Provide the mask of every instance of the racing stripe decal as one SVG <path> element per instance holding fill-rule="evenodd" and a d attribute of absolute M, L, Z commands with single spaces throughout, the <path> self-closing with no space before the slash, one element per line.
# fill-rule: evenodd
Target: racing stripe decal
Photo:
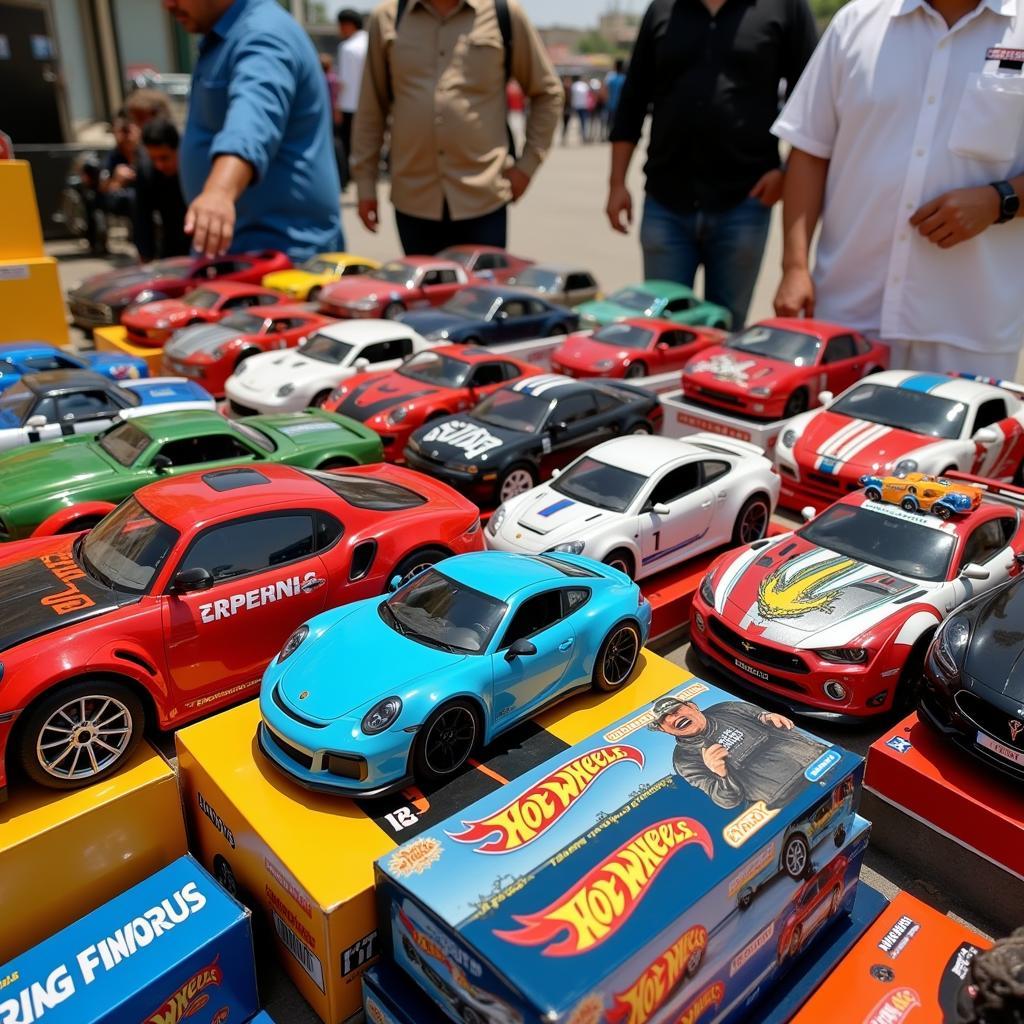
<path fill-rule="evenodd" d="M 548 517 L 575 504 L 575 502 L 569 499 L 562 499 L 549 506 L 540 510 L 537 514 L 543 517 Z"/>
<path fill-rule="evenodd" d="M 905 379 L 899 383 L 898 387 L 905 389 L 921 392 L 929 392 L 945 384 L 949 383 L 950 379 L 946 375 L 926 374 L 916 374 Z"/>
<path fill-rule="evenodd" d="M 671 547 L 662 550 L 652 555 L 642 558 L 642 564 L 645 565 L 654 562 L 699 540 L 709 531 L 707 527 L 701 533 L 693 536 Z"/>

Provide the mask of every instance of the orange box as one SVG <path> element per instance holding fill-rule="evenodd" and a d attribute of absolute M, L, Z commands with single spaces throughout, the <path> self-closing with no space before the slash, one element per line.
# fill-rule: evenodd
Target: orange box
<path fill-rule="evenodd" d="M 42 341 L 58 346 L 67 345 L 69 338 L 65 309 L 58 276 L 56 261 L 51 257 L 39 256 L 0 260 L 0 341 Z M 5 223 L 0 236 L 7 232 Z"/>
<path fill-rule="evenodd" d="M 29 163 L 21 160 L 0 160 L 0 222 L 3 226 L 0 236 L 0 261 L 30 259 L 44 256 L 43 238 L 35 191 Z"/>
<path fill-rule="evenodd" d="M 138 346 L 128 341 L 126 328 L 117 325 L 95 328 L 93 334 L 96 351 L 107 352 L 141 358 L 145 360 L 151 376 L 162 376 L 163 348 Z"/>

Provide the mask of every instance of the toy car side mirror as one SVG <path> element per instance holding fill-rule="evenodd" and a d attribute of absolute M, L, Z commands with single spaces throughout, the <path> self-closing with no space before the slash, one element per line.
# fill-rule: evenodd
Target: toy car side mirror
<path fill-rule="evenodd" d="M 981 564 L 975 563 L 968 563 L 961 572 L 961 576 L 966 579 L 981 581 L 989 579 L 991 574 L 990 570 Z"/>
<path fill-rule="evenodd" d="M 667 351 L 670 347 L 668 343 L 663 341 L 659 341 L 656 345 L 656 349 L 659 351 Z"/>
<path fill-rule="evenodd" d="M 834 393 L 828 390 L 821 390 L 818 395 L 819 404 L 824 408 L 829 406 L 834 400 Z"/>
<path fill-rule="evenodd" d="M 389 580 L 388 587 L 388 592 L 391 593 L 395 592 L 399 587 L 401 585 L 402 579 L 401 575 L 396 574 Z"/>
<path fill-rule="evenodd" d="M 804 506 L 801 510 L 801 517 L 805 522 L 809 522 L 814 519 L 817 513 L 815 507 L 811 506 Z"/>
<path fill-rule="evenodd" d="M 506 661 L 511 662 L 520 657 L 531 656 L 537 654 L 537 649 L 533 643 L 526 639 L 521 638 L 515 641 L 507 650 L 505 656 Z"/>
<path fill-rule="evenodd" d="M 551 479 L 555 479 L 561 474 L 562 470 L 559 468 L 554 468 L 551 473 Z M 1024 554 L 1020 557 L 1024 558 Z"/>
<path fill-rule="evenodd" d="M 210 571 L 203 567 L 196 567 L 180 571 L 174 576 L 170 589 L 172 594 L 181 594 L 206 590 L 211 588 L 214 583 L 214 578 Z"/>
<path fill-rule="evenodd" d="M 568 429 L 568 424 L 564 421 L 559 421 L 552 424 L 549 429 L 552 437 L 556 437 L 564 433 Z"/>
<path fill-rule="evenodd" d="M 368 370 L 370 366 L 369 360 L 363 357 L 359 357 L 354 362 L 354 368 L 361 372 Z"/>
<path fill-rule="evenodd" d="M 172 468 L 173 464 L 170 458 L 163 454 L 159 454 L 154 457 L 152 464 L 153 469 L 159 474 L 163 474 L 167 472 Z"/>
<path fill-rule="evenodd" d="M 654 515 L 663 517 L 669 515 L 671 511 L 670 507 L 664 502 L 659 502 L 648 505 L 648 511 Z"/>
<path fill-rule="evenodd" d="M 981 444 L 989 445 L 998 443 L 1000 439 L 999 433 L 991 428 L 985 427 L 976 431 L 972 438 L 973 441 Z"/>
<path fill-rule="evenodd" d="M 48 422 L 46 416 L 37 414 L 30 417 L 26 422 L 26 426 L 30 428 L 37 429 L 46 426 Z"/>

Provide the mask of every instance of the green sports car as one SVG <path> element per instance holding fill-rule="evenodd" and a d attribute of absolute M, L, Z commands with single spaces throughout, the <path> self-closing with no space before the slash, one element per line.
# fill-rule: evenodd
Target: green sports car
<path fill-rule="evenodd" d="M 383 452 L 379 435 L 354 420 L 321 410 L 252 417 L 231 421 L 211 410 L 161 413 L 122 422 L 95 436 L 76 436 L 35 444 L 0 455 L 0 541 L 26 537 L 41 523 L 54 514 L 88 502 L 118 503 L 138 488 L 163 476 L 268 461 L 321 469 L 381 461 Z M 67 533 L 94 525 L 102 510 L 83 506 L 52 527 Z"/>
<path fill-rule="evenodd" d="M 698 298 L 689 287 L 675 282 L 660 280 L 648 280 L 641 283 L 620 289 L 606 298 L 583 303 L 577 307 L 581 329 L 592 329 L 625 319 L 639 317 L 666 319 L 682 324 L 729 329 L 732 325 L 731 313 L 725 308 Z"/>

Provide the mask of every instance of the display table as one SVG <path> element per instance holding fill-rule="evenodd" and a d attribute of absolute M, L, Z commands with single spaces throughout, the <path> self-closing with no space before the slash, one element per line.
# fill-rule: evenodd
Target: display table
<path fill-rule="evenodd" d="M 163 347 L 137 346 L 128 341 L 126 328 L 117 325 L 94 328 L 93 339 L 97 351 L 125 355 L 145 360 L 151 376 L 163 376 Z"/>

